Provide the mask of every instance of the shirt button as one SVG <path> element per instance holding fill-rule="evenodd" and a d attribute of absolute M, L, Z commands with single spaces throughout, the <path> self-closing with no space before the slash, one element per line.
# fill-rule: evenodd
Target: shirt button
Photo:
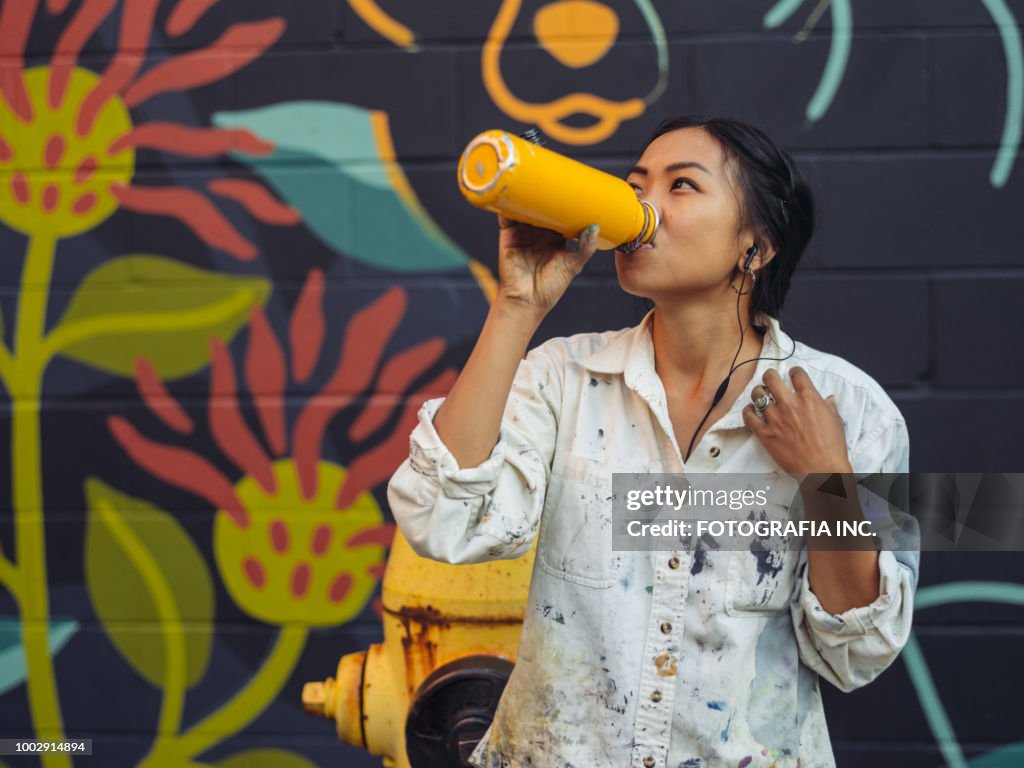
<path fill-rule="evenodd" d="M 651 693 L 650 698 L 655 703 L 662 701 L 662 694 L 660 690 L 656 690 Z"/>
<path fill-rule="evenodd" d="M 660 627 L 662 634 L 670 634 L 672 630 L 672 625 L 668 622 L 663 622 Z"/>
<path fill-rule="evenodd" d="M 653 768 L 655 764 L 655 759 L 651 756 L 646 756 L 643 761 L 643 765 L 647 768 Z"/>
<path fill-rule="evenodd" d="M 717 446 L 712 446 L 709 451 L 710 457 L 717 457 L 720 453 L 720 448 Z"/>
<path fill-rule="evenodd" d="M 677 556 L 673 556 L 669 559 L 668 564 L 671 569 L 678 569 L 680 565 L 680 560 Z"/>

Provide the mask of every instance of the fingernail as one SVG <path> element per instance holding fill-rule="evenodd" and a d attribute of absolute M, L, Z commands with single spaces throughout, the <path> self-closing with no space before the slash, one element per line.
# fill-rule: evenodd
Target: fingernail
<path fill-rule="evenodd" d="M 579 248 L 579 239 L 567 239 L 565 244 L 567 249 L 573 252 L 578 252 Z"/>

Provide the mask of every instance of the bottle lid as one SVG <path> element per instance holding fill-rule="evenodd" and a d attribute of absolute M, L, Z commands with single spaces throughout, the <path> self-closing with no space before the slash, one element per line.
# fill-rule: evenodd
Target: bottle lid
<path fill-rule="evenodd" d="M 514 145 L 510 138 L 497 132 L 487 132 L 476 137 L 466 148 L 460 161 L 459 178 L 464 191 L 483 195 L 492 189 L 504 173 L 516 165 L 517 159 Z"/>

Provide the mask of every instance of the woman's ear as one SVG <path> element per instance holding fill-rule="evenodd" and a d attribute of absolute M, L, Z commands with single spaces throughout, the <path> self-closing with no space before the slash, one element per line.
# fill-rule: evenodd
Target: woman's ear
<path fill-rule="evenodd" d="M 738 261 L 737 267 L 740 272 L 745 272 L 749 266 L 754 272 L 758 272 L 766 266 L 775 256 L 775 250 L 769 246 L 766 246 L 767 252 L 762 249 L 762 244 L 754 243 L 746 248 L 745 252 Z"/>
<path fill-rule="evenodd" d="M 769 245 L 762 243 L 756 243 L 748 249 L 743 263 L 749 264 L 750 268 L 757 272 L 762 271 L 775 256 L 776 250 Z"/>

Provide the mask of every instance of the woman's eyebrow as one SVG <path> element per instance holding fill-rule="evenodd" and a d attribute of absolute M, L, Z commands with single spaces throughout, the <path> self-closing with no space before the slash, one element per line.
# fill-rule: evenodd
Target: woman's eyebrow
<path fill-rule="evenodd" d="M 684 161 L 671 164 L 665 167 L 665 173 L 669 173 L 688 168 L 696 168 L 703 171 L 713 178 L 713 174 L 708 169 L 701 164 L 693 161 Z M 637 174 L 643 176 L 648 176 L 648 168 L 638 165 L 632 167 L 627 175 Z"/>

